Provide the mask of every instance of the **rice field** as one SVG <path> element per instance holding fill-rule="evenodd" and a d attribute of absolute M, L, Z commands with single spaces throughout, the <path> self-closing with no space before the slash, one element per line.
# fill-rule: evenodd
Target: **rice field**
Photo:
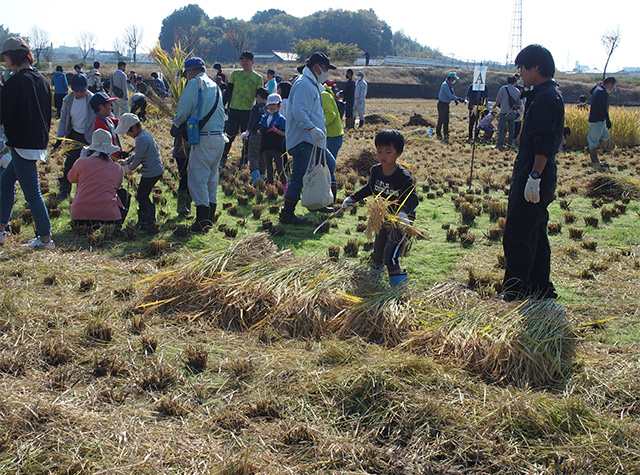
<path fill-rule="evenodd" d="M 0 249 L 0 277 L 4 291 L 0 303 L 0 473 L 353 474 L 485 474 L 640 473 L 640 364 L 638 311 L 640 194 L 638 148 L 614 144 L 602 155 L 611 167 L 601 172 L 588 167 L 588 156 L 579 150 L 559 154 L 558 198 L 550 207 L 551 274 L 560 294 L 559 301 L 508 304 L 492 299 L 500 290 L 503 260 L 500 237 L 514 152 L 466 145 L 466 108 L 452 107 L 452 146 L 436 142 L 427 132 L 436 119 L 435 101 L 370 100 L 366 126 L 348 133 L 338 160 L 339 201 L 360 187 L 374 159 L 372 139 L 379 127 L 399 127 L 408 139 L 402 159 L 415 177 L 420 202 L 415 226 L 423 236 L 416 236 L 401 263 L 409 275 L 409 288 L 390 292 L 386 279 L 369 275 L 367 230 L 376 200 L 330 221 L 328 228 L 314 235 L 313 230 L 325 217 L 307 213 L 314 225 L 302 229 L 277 224 L 280 190 L 249 186 L 247 172 L 230 170 L 220 187 L 217 223 L 205 237 L 180 233 L 190 221 L 175 216 L 176 169 L 170 158 L 167 120 L 156 113 L 146 125 L 158 140 L 168 173 L 152 194 L 158 210 L 158 225 L 147 234 L 134 229 L 135 211 L 120 235 L 109 229 L 73 231 L 69 224 L 69 202 L 53 200 L 62 158 L 56 156 L 40 171 L 57 247 L 52 253 L 28 253 L 17 244 L 31 234 L 31 225 L 20 193 L 11 224 L 17 235 Z M 137 180 L 133 176 L 126 185 L 134 195 Z M 239 158 L 236 143 L 232 163 Z"/>

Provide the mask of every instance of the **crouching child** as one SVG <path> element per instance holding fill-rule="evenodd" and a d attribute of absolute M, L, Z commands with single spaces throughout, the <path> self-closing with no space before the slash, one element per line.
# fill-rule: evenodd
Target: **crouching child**
<path fill-rule="evenodd" d="M 406 284 L 407 274 L 400 268 L 399 259 L 402 254 L 408 238 L 405 227 L 412 226 L 418 201 L 413 178 L 406 169 L 397 163 L 404 147 L 404 137 L 398 130 L 382 129 L 375 137 L 376 154 L 379 163 L 372 167 L 368 183 L 359 190 L 345 199 L 342 206 L 344 210 L 351 208 L 357 202 L 372 195 L 378 198 L 384 199 L 387 204 L 387 219 L 376 236 L 372 253 L 370 258 L 371 272 L 378 277 L 383 270 L 383 266 L 387 267 L 391 288 Z"/>
<path fill-rule="evenodd" d="M 143 129 L 139 119 L 135 114 L 125 113 L 120 116 L 118 125 L 115 132 L 119 134 L 123 133 L 135 139 L 135 153 L 126 159 L 118 161 L 127 172 L 131 172 L 141 165 L 141 176 L 136 195 L 139 206 L 136 228 L 146 230 L 156 221 L 155 206 L 149 198 L 153 188 L 163 175 L 164 170 L 158 146 L 151 133 Z"/>

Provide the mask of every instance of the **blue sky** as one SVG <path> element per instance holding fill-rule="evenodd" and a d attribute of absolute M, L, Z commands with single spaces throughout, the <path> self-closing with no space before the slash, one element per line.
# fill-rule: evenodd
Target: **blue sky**
<path fill-rule="evenodd" d="M 352 10 L 371 9 L 395 31 L 401 30 L 421 43 L 439 49 L 442 53 L 464 59 L 504 61 L 507 54 L 514 0 L 496 0 L 489 2 L 462 0 L 456 2 L 428 1 L 350 0 L 338 4 Z M 637 25 L 637 15 L 628 10 L 633 2 L 582 0 L 543 0 L 537 1 L 523 0 L 523 46 L 532 43 L 540 43 L 551 51 L 560 70 L 572 69 L 577 61 L 588 66 L 602 68 L 606 57 L 599 38 L 607 31 L 621 28 L 621 44 L 613 55 L 608 71 L 614 71 L 626 66 L 640 66 L 640 59 L 636 49 L 640 43 L 640 29 Z M 62 44 L 75 46 L 77 31 L 93 30 L 98 37 L 98 49 L 111 49 L 114 37 L 122 34 L 126 26 L 134 24 L 144 28 L 144 46 L 153 46 L 161 28 L 162 20 L 176 9 L 194 2 L 170 0 L 154 0 L 152 7 L 148 2 L 133 2 L 122 8 L 100 8 L 101 23 L 90 20 L 96 15 L 84 8 L 57 8 L 48 0 L 31 0 L 21 8 L 5 7 L 1 21 L 5 27 L 25 34 L 35 25 L 47 30 L 55 46 Z M 240 2 L 204 2 L 200 5 L 208 15 L 248 20 L 256 11 L 265 10 L 268 2 L 251 0 Z M 296 0 L 268 5 L 287 5 L 280 8 L 292 15 L 301 17 L 323 8 L 321 2 L 301 2 Z"/>

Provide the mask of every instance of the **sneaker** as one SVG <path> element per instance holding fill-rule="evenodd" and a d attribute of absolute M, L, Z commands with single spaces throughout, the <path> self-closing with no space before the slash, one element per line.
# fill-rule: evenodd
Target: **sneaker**
<path fill-rule="evenodd" d="M 40 238 L 41 237 L 37 237 L 28 241 L 27 243 L 21 245 L 24 247 L 27 247 L 33 249 L 51 249 L 55 248 L 55 244 L 53 240 L 51 240 L 48 242 L 44 243 Z"/>
<path fill-rule="evenodd" d="M 5 230 L 4 231 L 0 231 L 0 245 L 4 244 L 6 241 L 7 237 L 11 235 L 11 233 Z"/>

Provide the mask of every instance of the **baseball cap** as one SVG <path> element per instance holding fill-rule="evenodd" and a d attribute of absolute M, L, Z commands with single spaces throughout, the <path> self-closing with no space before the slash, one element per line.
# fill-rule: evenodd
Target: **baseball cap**
<path fill-rule="evenodd" d="M 311 66 L 317 64 L 323 65 L 329 69 L 334 70 L 336 69 L 336 66 L 330 63 L 329 59 L 325 53 L 321 52 L 314 52 L 306 61 L 306 66 Z"/>
<path fill-rule="evenodd" d="M 71 77 L 70 85 L 72 90 L 73 91 L 84 91 L 86 88 L 88 83 L 85 75 L 79 73 L 75 74 Z"/>
<path fill-rule="evenodd" d="M 103 104 L 109 102 L 116 100 L 117 98 L 113 97 L 113 98 L 109 97 L 105 92 L 99 92 L 94 94 L 89 103 L 92 110 L 97 111 L 98 107 Z"/>
<path fill-rule="evenodd" d="M 123 113 L 119 118 L 118 125 L 115 130 L 116 134 L 124 134 L 134 125 L 140 122 L 139 118 L 136 114 L 128 113 Z"/>
<path fill-rule="evenodd" d="M 452 78 L 458 80 L 459 78 L 456 74 L 456 72 L 453 72 L 453 71 L 448 74 L 448 78 Z"/>
<path fill-rule="evenodd" d="M 268 105 L 273 104 L 278 104 L 282 102 L 282 99 L 280 95 L 276 93 L 273 93 L 268 96 L 266 104 Z"/>
<path fill-rule="evenodd" d="M 356 76 L 363 77 L 364 77 L 364 73 L 362 71 L 358 71 L 356 74 Z"/>
<path fill-rule="evenodd" d="M 2 53 L 13 51 L 21 50 L 26 51 L 30 51 L 29 47 L 23 39 L 19 37 L 9 37 L 4 41 L 2 48 Z"/>
<path fill-rule="evenodd" d="M 205 67 L 205 63 L 203 59 L 199 57 L 192 57 L 188 59 L 187 59 L 184 64 L 184 69 L 186 70 L 194 68 L 198 68 Z"/>
<path fill-rule="evenodd" d="M 252 52 L 248 51 L 243 51 L 245 52 L 242 52 L 239 58 L 240 59 L 246 58 L 247 59 L 254 60 L 254 55 Z"/>

